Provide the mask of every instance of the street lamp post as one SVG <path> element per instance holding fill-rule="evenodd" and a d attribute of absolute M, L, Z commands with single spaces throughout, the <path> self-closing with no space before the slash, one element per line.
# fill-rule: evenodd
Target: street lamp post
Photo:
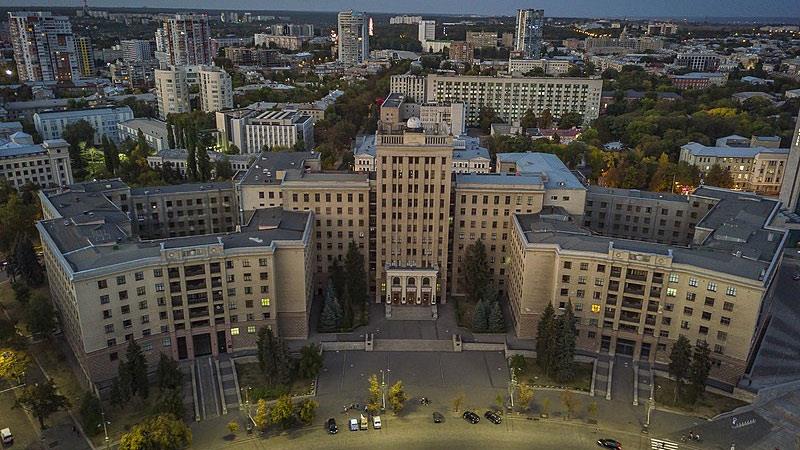
<path fill-rule="evenodd" d="M 385 394 L 386 388 L 385 377 L 385 373 L 383 369 L 380 370 L 381 376 L 381 387 L 382 403 L 381 410 L 385 412 L 386 403 L 385 396 L 387 395 Z M 390 370 L 386 369 L 386 373 Z"/>
<path fill-rule="evenodd" d="M 110 440 L 107 429 L 107 424 L 110 424 L 110 422 L 107 422 L 105 418 L 104 411 L 101 405 L 101 416 L 104 435 L 104 439 L 105 447 L 107 450 L 109 448 Z"/>

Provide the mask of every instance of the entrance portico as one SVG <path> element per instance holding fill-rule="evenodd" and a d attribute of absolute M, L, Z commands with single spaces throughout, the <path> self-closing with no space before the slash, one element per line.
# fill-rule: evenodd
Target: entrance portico
<path fill-rule="evenodd" d="M 385 270 L 385 279 L 382 284 L 387 319 L 391 317 L 393 307 L 402 308 L 410 307 L 430 308 L 432 318 L 437 318 L 437 306 L 439 286 L 438 279 L 438 267 L 426 268 L 403 268 L 387 266 Z"/>

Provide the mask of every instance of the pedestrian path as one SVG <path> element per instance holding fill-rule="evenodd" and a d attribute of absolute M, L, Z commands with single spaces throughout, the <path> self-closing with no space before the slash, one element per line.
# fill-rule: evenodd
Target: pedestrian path
<path fill-rule="evenodd" d="M 637 391 L 638 389 L 638 404 L 644 404 L 649 399 L 652 391 L 652 375 L 650 363 L 640 361 L 638 364 Z"/>
<path fill-rule="evenodd" d="M 218 394 L 219 394 L 216 373 L 212 358 L 199 358 L 195 360 L 196 371 L 195 373 L 196 383 L 198 390 L 198 401 L 200 405 L 200 418 L 203 420 L 221 415 L 220 404 Z"/>
<path fill-rule="evenodd" d="M 651 438 L 651 447 L 650 445 L 651 450 L 676 450 L 680 447 L 677 443 L 666 440 Z"/>
<path fill-rule="evenodd" d="M 228 411 L 239 408 L 240 402 L 236 377 L 235 369 L 231 360 L 227 358 L 220 358 L 219 363 L 219 368 L 223 393 L 224 397 L 223 401 Z"/>
<path fill-rule="evenodd" d="M 609 374 L 610 372 L 610 361 L 599 357 L 596 363 L 597 367 L 595 373 L 595 396 L 605 398 L 609 398 L 610 394 L 609 390 L 610 386 Z"/>

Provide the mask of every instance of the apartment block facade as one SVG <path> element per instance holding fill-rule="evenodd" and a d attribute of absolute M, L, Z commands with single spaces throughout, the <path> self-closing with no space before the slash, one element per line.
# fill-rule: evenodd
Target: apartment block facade
<path fill-rule="evenodd" d="M 426 85 L 426 101 L 464 103 L 467 107 L 467 122 L 470 127 L 478 124 L 481 107 L 491 107 L 508 124 L 520 119 L 526 110 L 531 109 L 538 115 L 547 108 L 556 118 L 567 112 L 576 112 L 581 114 L 587 123 L 599 116 L 603 80 L 586 78 L 506 78 L 482 76 L 452 76 L 432 74 L 427 76 Z"/>
<path fill-rule="evenodd" d="M 211 51 L 210 39 L 211 35 L 207 14 L 176 14 L 164 18 L 162 26 L 156 34 L 156 42 L 160 43 L 167 57 L 167 62 L 171 65 L 181 66 L 188 65 L 204 65 L 211 64 L 214 56 Z"/>
<path fill-rule="evenodd" d="M 73 182 L 69 152 L 69 144 L 62 139 L 46 140 L 41 144 L 34 144 L 31 136 L 21 132 L 11 135 L 11 140 L 4 144 L 0 145 L 0 177 L 6 180 L 13 186 L 19 188 L 29 183 L 45 187 L 63 186 Z"/>
<path fill-rule="evenodd" d="M 348 66 L 360 65 L 366 61 L 369 55 L 369 34 L 370 18 L 364 13 L 350 10 L 338 12 L 338 61 Z"/>
<path fill-rule="evenodd" d="M 31 12 L 19 11 L 9 13 L 9 32 L 19 79 L 25 81 L 68 81 L 77 80 L 80 76 L 75 39 L 69 19 L 65 16 L 54 16 L 49 12 Z"/>
<path fill-rule="evenodd" d="M 159 118 L 165 121 L 169 114 L 191 112 L 191 105 L 189 99 L 189 87 L 186 72 L 181 68 L 175 67 L 164 69 L 156 69 L 154 72 L 155 85 L 157 93 L 158 109 Z"/>
<path fill-rule="evenodd" d="M 201 109 L 206 112 L 213 112 L 231 108 L 233 107 L 233 94 L 232 81 L 230 75 L 222 68 L 211 66 L 203 66 L 199 72 L 199 81 Z"/>

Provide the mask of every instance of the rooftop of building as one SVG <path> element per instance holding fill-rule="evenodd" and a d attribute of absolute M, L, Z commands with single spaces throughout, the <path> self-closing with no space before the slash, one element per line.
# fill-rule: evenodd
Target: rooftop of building
<path fill-rule="evenodd" d="M 173 185 L 153 186 L 135 188 L 131 189 L 131 195 L 134 196 L 172 194 L 207 192 L 214 191 L 233 190 L 233 183 L 229 181 L 223 181 L 223 182 L 189 183 Z"/>
<path fill-rule="evenodd" d="M 308 172 L 296 170 L 292 170 L 287 173 L 284 179 L 286 181 L 328 182 L 344 183 L 351 182 L 369 182 L 368 174 L 363 172 L 346 172 L 342 171 L 336 172 Z"/>
<path fill-rule="evenodd" d="M 82 192 L 86 193 L 97 192 L 102 192 L 121 189 L 127 189 L 129 186 L 119 178 L 113 178 L 115 179 L 95 180 L 75 183 L 69 186 L 68 189 L 73 192 Z"/>
<path fill-rule="evenodd" d="M 279 207 L 259 210 L 251 213 L 246 223 L 239 232 L 172 238 L 147 241 L 140 241 L 132 235 L 128 216 L 114 205 L 105 195 L 105 191 L 126 186 L 119 179 L 84 183 L 72 186 L 65 192 L 46 194 L 48 199 L 62 217 L 39 222 L 39 228 L 43 235 L 52 240 L 73 271 L 79 272 L 160 257 L 162 250 L 219 244 L 225 249 L 240 248 L 267 247 L 277 240 L 299 240 L 303 238 L 310 213 L 286 211 Z"/>
<path fill-rule="evenodd" d="M 130 120 L 119 122 L 119 126 L 125 126 L 137 130 L 141 130 L 146 135 L 154 136 L 159 139 L 167 139 L 167 123 L 157 119 L 147 118 L 135 118 Z"/>
<path fill-rule="evenodd" d="M 254 162 L 246 172 L 246 173 L 239 178 L 239 183 L 252 185 L 273 184 L 278 184 L 281 180 L 277 178 L 277 173 L 282 171 L 295 170 L 305 170 L 305 161 L 320 160 L 320 153 L 313 152 L 263 152 L 257 156 Z"/>
<path fill-rule="evenodd" d="M 47 147 L 67 147 L 69 144 L 63 139 L 44 140 L 42 144 L 31 144 L 30 135 L 22 132 L 16 132 L 10 136 L 11 140 L 7 142 L 0 140 L 0 158 L 15 158 L 33 155 L 47 152 Z"/>
<path fill-rule="evenodd" d="M 390 93 L 386 98 L 380 107 L 385 107 L 396 108 L 400 106 L 403 101 L 405 97 L 402 93 Z"/>
<path fill-rule="evenodd" d="M 536 152 L 523 152 L 518 153 L 499 153 L 496 155 L 498 163 L 515 163 L 516 167 L 516 173 L 523 175 L 541 175 L 547 189 L 585 189 L 585 187 L 577 178 L 563 163 L 556 155 Z"/>
<path fill-rule="evenodd" d="M 602 253 L 607 253 L 610 248 L 660 255 L 671 255 L 674 263 L 692 265 L 708 270 L 742 277 L 763 282 L 781 248 L 785 231 L 769 228 L 769 223 L 779 204 L 777 200 L 769 199 L 753 194 L 717 188 L 700 187 L 692 195 L 719 200 L 696 226 L 711 230 L 705 241 L 689 247 L 668 245 L 628 239 L 596 235 L 574 223 L 544 218 L 537 214 L 520 214 L 516 216 L 529 243 L 558 244 L 562 249 Z"/>
<path fill-rule="evenodd" d="M 82 117 L 93 114 L 110 114 L 119 112 L 126 113 L 126 112 L 133 116 L 132 110 L 127 106 L 101 106 L 95 107 L 81 109 L 62 111 L 44 111 L 36 113 L 40 118 L 45 119 L 76 117 Z"/>
<path fill-rule="evenodd" d="M 655 200 L 672 201 L 683 203 L 687 203 L 687 197 L 683 195 L 671 193 L 645 191 L 634 189 L 611 188 L 594 185 L 590 185 L 588 188 L 588 194 L 597 195 L 603 195 L 638 198 Z"/>
<path fill-rule="evenodd" d="M 456 187 L 468 184 L 495 185 L 513 186 L 544 187 L 544 183 L 541 176 L 537 175 L 525 175 L 523 176 L 510 174 L 491 173 L 487 174 L 456 174 Z"/>
<path fill-rule="evenodd" d="M 244 162 L 257 159 L 257 155 L 251 154 L 228 154 L 212 151 L 207 152 L 211 161 L 215 161 L 222 158 L 226 158 L 231 161 Z M 188 158 L 188 150 L 184 149 L 165 149 L 157 152 L 153 156 L 166 159 L 185 160 Z"/>
<path fill-rule="evenodd" d="M 694 72 L 681 75 L 669 75 L 670 78 L 681 79 L 697 79 L 714 78 L 727 77 L 727 74 L 719 72 Z"/>
<path fill-rule="evenodd" d="M 789 154 L 789 148 L 751 147 L 708 146 L 695 142 L 690 142 L 680 147 L 695 156 L 722 157 L 747 158 L 752 158 L 761 153 Z"/>

